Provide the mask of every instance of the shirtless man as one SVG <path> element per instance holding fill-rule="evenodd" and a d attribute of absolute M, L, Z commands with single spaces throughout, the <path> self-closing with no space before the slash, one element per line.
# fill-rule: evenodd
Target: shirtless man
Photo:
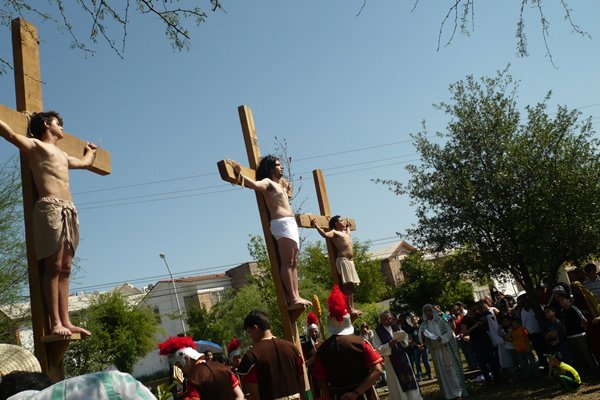
<path fill-rule="evenodd" d="M 68 336 L 75 332 L 86 336 L 92 335 L 88 330 L 72 325 L 68 314 L 69 280 L 72 262 L 79 239 L 77 212 L 73 204 L 70 190 L 68 169 L 82 169 L 91 166 L 96 154 L 96 146 L 89 143 L 85 146 L 83 158 L 71 157 L 57 147 L 56 142 L 64 137 L 62 119 L 58 113 L 51 111 L 33 114 L 28 127 L 32 137 L 19 136 L 4 122 L 0 120 L 0 135 L 15 146 L 27 156 L 35 185 L 39 196 L 34 208 L 33 217 L 34 242 L 37 259 L 43 261 L 42 286 L 46 307 L 49 314 L 52 334 Z"/>
<path fill-rule="evenodd" d="M 316 228 L 318 232 L 323 238 L 331 240 L 334 246 L 336 255 L 336 263 L 337 271 L 343 285 L 343 290 L 348 298 L 348 305 L 350 309 L 350 313 L 353 318 L 363 313 L 354 307 L 353 290 L 355 285 L 360 285 L 360 280 L 357 274 L 353 260 L 353 243 L 350 235 L 351 229 L 348 221 L 342 221 L 340 216 L 336 215 L 329 220 L 329 231 L 326 232 L 318 226 L 315 219 L 311 217 L 311 225 Z"/>
<path fill-rule="evenodd" d="M 234 170 L 241 180 L 242 184 L 254 190 L 263 194 L 270 216 L 270 229 L 277 242 L 281 265 L 280 274 L 288 299 L 288 308 L 298 308 L 312 306 L 311 302 L 300 297 L 298 285 L 297 262 L 297 257 L 299 249 L 299 234 L 295 218 L 289 203 L 289 196 L 291 192 L 291 185 L 283 179 L 283 168 L 279 160 L 270 154 L 261 159 L 256 172 L 256 181 L 241 175 L 241 165 L 233 160 L 232 165 Z"/>

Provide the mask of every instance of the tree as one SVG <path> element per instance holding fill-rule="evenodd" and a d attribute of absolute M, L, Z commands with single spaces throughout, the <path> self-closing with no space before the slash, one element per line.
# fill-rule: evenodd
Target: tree
<path fill-rule="evenodd" d="M 94 334 L 83 340 L 72 343 L 65 357 L 65 369 L 67 374 L 73 376 L 99 371 L 113 365 L 123 372 L 132 372 L 135 362 L 153 349 L 156 344 L 155 335 L 157 331 L 157 320 L 152 310 L 145 306 L 130 304 L 127 299 L 117 293 L 105 293 L 97 296 L 86 310 L 82 311 L 79 317 L 81 323 Z"/>
<path fill-rule="evenodd" d="M 81 50 L 88 54 L 95 54 L 94 48 L 99 39 L 106 42 L 117 55 L 122 57 L 125 51 L 128 29 L 131 30 L 130 22 L 135 16 L 153 17 L 164 27 L 166 36 L 174 48 L 179 50 L 188 48 L 191 42 L 190 27 L 206 22 L 209 10 L 213 12 L 223 10 L 222 0 L 205 0 L 206 8 L 199 7 L 200 0 L 81 0 L 73 2 L 58 0 L 39 2 L 31 0 L 1 0 L 0 5 L 0 22 L 7 27 L 13 18 L 22 17 L 34 23 L 43 22 L 52 22 L 59 29 L 67 33 L 71 40 L 71 47 Z M 444 33 L 449 24 L 450 32 L 445 45 L 450 44 L 457 31 L 467 35 L 474 31 L 475 23 L 474 0 L 454 0 L 451 4 L 440 26 L 438 37 L 438 49 L 442 44 Z M 547 54 L 553 64 L 549 43 L 550 22 L 546 16 L 545 7 L 542 0 L 521 0 L 516 26 L 517 51 L 520 56 L 527 56 L 527 37 L 525 33 L 525 22 L 529 4 L 538 19 Z M 557 6 L 562 8 L 563 16 L 573 31 L 581 36 L 590 36 L 573 21 L 571 8 L 568 0 L 561 0 Z M 88 18 L 84 21 L 77 14 L 82 12 Z M 415 0 L 412 12 L 418 7 L 419 0 Z M 363 4 L 358 14 L 365 8 L 367 0 L 363 0 Z M 11 63 L 0 58 L 4 67 Z M 77 19 L 77 26 L 72 22 Z"/>
<path fill-rule="evenodd" d="M 457 31 L 465 35 L 470 35 L 475 29 L 475 0 L 454 0 L 449 7 L 445 16 L 440 25 L 438 36 L 438 51 L 442 45 L 444 32 L 449 24 L 450 33 L 446 41 L 445 46 L 449 45 L 455 37 Z M 517 40 L 517 53 L 520 57 L 524 57 L 528 56 L 527 36 L 525 32 L 525 25 L 527 7 L 530 3 L 532 11 L 537 15 L 541 32 L 547 55 L 554 66 L 554 63 L 550 49 L 549 42 L 550 22 L 547 17 L 543 3 L 543 0 L 521 0 L 517 19 L 515 36 Z M 573 9 L 569 6 L 569 0 L 562 0 L 556 4 L 562 8 L 563 18 L 569 25 L 573 32 L 583 37 L 589 37 L 591 36 L 573 21 L 572 16 Z M 413 7 L 413 11 L 418 6 L 419 0 L 416 0 Z"/>
<path fill-rule="evenodd" d="M 398 286 L 394 294 L 394 300 L 391 306 L 392 312 L 407 315 L 414 311 L 418 316 L 424 304 L 438 304 L 445 308 L 458 301 L 463 302 L 473 299 L 473 288 L 472 284 L 464 280 L 461 275 L 452 273 L 446 269 L 442 263 L 436 263 L 426 260 L 419 254 L 411 254 L 403 260 L 402 269 L 406 280 Z"/>
<path fill-rule="evenodd" d="M 394 180 L 384 181 L 396 194 L 408 194 L 417 206 L 418 225 L 408 232 L 416 242 L 437 252 L 460 249 L 463 259 L 470 260 L 470 267 L 496 275 L 507 271 L 522 285 L 534 300 L 534 287 L 547 275 L 554 277 L 557 269 L 567 260 L 576 264 L 600 253 L 600 191 L 600 163 L 599 144 L 589 118 L 581 122 L 579 112 L 560 105 L 552 116 L 546 111 L 550 93 L 539 104 L 525 107 L 525 118 L 522 122 L 516 101 L 518 83 L 513 81 L 506 68 L 495 77 L 476 80 L 472 75 L 450 86 L 451 101 L 436 106 L 450 117 L 446 132 L 438 132 L 439 144 L 429 140 L 426 127 L 415 136 L 417 150 L 421 157 L 421 164 L 407 166 L 411 177 L 407 185 Z"/>
<path fill-rule="evenodd" d="M 182 50 L 188 48 L 191 40 L 189 30 L 192 24 L 198 25 L 204 22 L 208 16 L 207 11 L 198 6 L 199 1 L 187 0 L 81 0 L 74 2 L 67 2 L 63 0 L 55 0 L 44 2 L 36 2 L 29 0 L 1 0 L 0 5 L 0 23 L 5 26 L 10 26 L 10 21 L 15 18 L 21 17 L 35 23 L 40 22 L 51 22 L 71 37 L 71 47 L 81 50 L 89 54 L 95 54 L 93 47 L 97 44 L 99 38 L 105 41 L 116 54 L 122 57 L 125 50 L 128 28 L 133 17 L 137 15 L 145 17 L 153 17 L 163 25 L 167 37 L 174 49 Z M 88 17 L 86 27 L 79 29 L 73 25 L 73 21 L 78 18 L 80 23 L 82 18 L 73 16 L 82 12 Z M 220 0 L 207 0 L 206 3 L 213 12 L 222 9 Z M 88 34 L 87 40 L 81 38 Z M 2 60 L 6 66 L 6 61 Z"/>
<path fill-rule="evenodd" d="M 251 257 L 257 261 L 259 273 L 253 277 L 253 283 L 257 289 L 264 307 L 263 311 L 270 317 L 271 330 L 279 336 L 283 336 L 283 326 L 279 315 L 279 309 L 277 301 L 275 283 L 271 271 L 271 267 L 269 257 L 265 243 L 262 237 L 257 235 L 251 235 L 248 245 L 248 250 Z"/>
<path fill-rule="evenodd" d="M 186 321 L 189 327 L 187 334 L 196 340 L 210 340 L 219 343 L 219 339 L 215 339 L 209 326 L 210 322 L 210 314 L 202 304 L 200 307 L 191 307 L 186 313 Z"/>
<path fill-rule="evenodd" d="M 22 300 L 22 293 L 28 279 L 26 249 L 24 237 L 20 176 L 15 157 L 0 165 L 0 304 L 11 304 Z"/>
<path fill-rule="evenodd" d="M 207 339 L 225 346 L 235 335 L 242 342 L 242 346 L 246 348 L 251 344 L 248 337 L 244 334 L 243 327 L 244 318 L 254 309 L 268 309 L 266 306 L 256 283 L 251 283 L 250 285 L 243 287 L 236 292 L 230 291 L 228 296 L 221 300 L 211 309 L 205 322 L 204 328 L 199 332 L 199 336 L 195 336 L 198 326 L 191 324 L 194 339 Z M 270 321 L 272 325 L 272 330 L 276 336 L 282 336 L 283 332 L 279 321 L 278 314 L 270 315 Z"/>
<path fill-rule="evenodd" d="M 381 301 L 389 297 L 391 292 L 385 281 L 384 275 L 381 271 L 381 265 L 379 260 L 373 258 L 369 252 L 369 247 L 367 243 L 362 243 L 355 240 L 353 244 L 353 258 L 357 272 L 361 281 L 360 285 L 356 286 L 354 291 L 356 301 L 360 303 L 371 303 Z"/>

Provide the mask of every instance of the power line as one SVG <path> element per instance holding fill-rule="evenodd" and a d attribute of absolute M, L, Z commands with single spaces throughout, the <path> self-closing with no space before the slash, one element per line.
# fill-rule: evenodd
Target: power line
<path fill-rule="evenodd" d="M 191 189 L 158 193 L 154 194 L 132 196 L 123 198 L 102 200 L 80 203 L 79 210 L 86 210 L 113 207 L 146 203 L 195 197 L 233 191 L 238 189 L 232 188 L 212 191 L 208 192 L 174 196 L 170 196 L 162 198 L 131 201 L 126 200 L 143 199 L 149 197 L 168 195 L 182 193 L 187 193 L 193 191 L 223 187 L 223 185 L 214 185 Z M 328 176 L 332 176 L 358 172 L 395 165 L 399 165 L 419 161 L 418 159 L 414 159 L 379 165 L 352 170 L 328 174 Z M 355 163 L 324 169 L 326 171 L 376 163 L 384 161 L 407 157 L 414 154 L 406 154 L 387 158 L 363 162 Z M 313 179 L 309 172 L 301 172 L 298 176 L 308 175 L 305 180 Z M 107 204 L 107 203 L 121 202 L 114 204 Z"/>
<path fill-rule="evenodd" d="M 99 192 L 116 190 L 142 186 L 152 185 L 162 183 L 166 183 L 175 181 L 191 179 L 201 177 L 217 175 L 216 171 L 215 173 L 206 173 L 193 175 L 189 176 L 181 177 L 170 178 L 161 180 L 144 182 L 143 183 L 131 184 L 124 185 L 111 187 L 92 190 L 81 192 L 76 192 L 72 194 L 76 195 L 80 195 Z"/>
<path fill-rule="evenodd" d="M 81 195 L 100 192 L 131 188 L 132 187 L 137 187 L 157 184 L 203 177 L 212 176 L 217 176 L 218 172 L 209 172 L 205 173 L 181 177 L 167 178 L 167 179 L 152 181 L 130 184 L 111 187 L 72 193 L 75 195 Z M 410 139 L 378 145 L 368 146 L 351 149 L 327 154 L 302 158 L 294 159 L 294 161 L 300 161 L 333 156 L 377 148 L 410 142 Z"/>
<path fill-rule="evenodd" d="M 342 151 L 332 153 L 328 153 L 314 156 L 305 157 L 303 158 L 293 159 L 293 161 L 302 161 L 320 158 L 333 156 L 342 154 L 346 154 L 360 151 L 364 150 L 368 150 L 378 148 L 411 142 L 411 138 L 407 140 L 397 141 L 389 143 L 364 147 L 360 148 Z"/>
<path fill-rule="evenodd" d="M 170 281 L 168 274 L 161 274 L 159 275 L 155 275 L 102 283 L 101 284 L 73 287 L 70 290 L 74 292 L 90 290 L 96 290 L 102 288 L 113 287 L 125 283 L 136 283 L 154 280 L 165 280 Z M 243 261 L 245 262 L 240 262 L 207 267 L 173 273 L 174 278 L 180 278 L 190 276 L 191 273 L 195 275 L 200 273 L 204 275 L 222 272 L 237 266 L 244 264 L 249 261 Z M 361 242 L 380 245 L 395 242 L 389 239 L 397 238 L 397 236 L 390 236 L 371 240 L 365 240 Z"/>

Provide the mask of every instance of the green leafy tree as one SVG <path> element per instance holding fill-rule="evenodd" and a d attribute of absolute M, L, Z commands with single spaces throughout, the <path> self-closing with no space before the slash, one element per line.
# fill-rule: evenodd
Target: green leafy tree
<path fill-rule="evenodd" d="M 381 301 L 387 298 L 391 295 L 391 288 L 386 284 L 384 276 L 381 270 L 381 265 L 379 260 L 373 258 L 370 254 L 369 249 L 369 245 L 355 240 L 353 244 L 353 258 L 358 275 L 361 281 L 360 285 L 355 286 L 355 300 L 360 303 L 371 303 Z"/>
<path fill-rule="evenodd" d="M 438 304 L 446 308 L 457 301 L 463 302 L 473 299 L 473 288 L 472 284 L 464 280 L 461 275 L 451 273 L 445 269 L 443 264 L 426 260 L 419 254 L 411 254 L 403 260 L 402 269 L 406 280 L 396 289 L 391 307 L 392 311 L 404 315 L 414 312 L 420 315 L 421 308 L 426 304 Z"/>
<path fill-rule="evenodd" d="M 28 278 L 27 271 L 27 263 L 24 233 L 20 176 L 16 158 L 12 158 L 0 166 L 0 304 L 10 304 L 23 300 L 22 294 Z"/>
<path fill-rule="evenodd" d="M 251 235 L 248 245 L 248 250 L 251 257 L 257 262 L 259 270 L 258 276 L 253 277 L 253 282 L 258 290 L 261 299 L 261 303 L 264 307 L 263 311 L 270 317 L 271 329 L 277 336 L 283 336 L 283 326 L 279 316 L 280 314 L 277 302 L 275 283 L 271 271 L 271 266 L 266 246 L 263 237 L 256 235 Z"/>
<path fill-rule="evenodd" d="M 317 295 L 322 305 L 325 301 L 333 285 L 333 280 L 324 242 L 321 241 L 316 243 L 304 243 L 298 258 L 299 280 L 299 284 L 301 295 L 305 298 L 310 300 L 313 295 Z"/>
<path fill-rule="evenodd" d="M 186 313 L 186 321 L 189 327 L 187 334 L 196 340 L 208 340 L 215 341 L 213 337 L 212 333 L 209 327 L 210 319 L 210 314 L 203 305 L 202 306 L 190 308 Z"/>
<path fill-rule="evenodd" d="M 123 372 L 132 372 L 135 362 L 153 349 L 156 344 L 155 335 L 158 329 L 156 318 L 152 310 L 142 305 L 130 304 L 127 299 L 116 293 L 99 294 L 87 309 L 82 312 L 78 321 L 93 333 L 91 337 L 76 342 L 71 345 L 65 356 L 65 369 L 67 374 L 72 376 L 99 371 L 113 365 Z"/>
<path fill-rule="evenodd" d="M 218 302 L 210 311 L 208 320 L 204 330 L 205 336 L 193 337 L 199 339 L 207 339 L 225 346 L 235 336 L 241 341 L 244 348 L 249 347 L 250 343 L 249 339 L 243 329 L 243 319 L 254 309 L 266 310 L 267 308 L 256 283 L 252 283 L 235 292 L 231 291 L 228 296 Z M 277 324 L 279 313 L 272 315 L 270 319 L 273 332 L 278 336 L 282 336 L 281 324 Z"/>
<path fill-rule="evenodd" d="M 580 112 L 560 106 L 550 115 L 547 110 L 548 94 L 538 105 L 526 106 L 523 121 L 516 102 L 518 84 L 513 81 L 506 68 L 495 77 L 476 80 L 472 75 L 450 86 L 451 101 L 436 106 L 450 117 L 446 132 L 438 132 L 438 143 L 430 139 L 426 128 L 415 136 L 417 149 L 421 156 L 421 164 L 407 166 L 411 177 L 407 185 L 397 181 L 385 181 L 396 194 L 408 194 L 417 208 L 418 224 L 408 232 L 418 244 L 437 252 L 460 249 L 462 258 L 469 261 L 471 268 L 486 272 L 493 276 L 508 272 L 521 284 L 535 302 L 535 287 L 548 275 L 552 276 L 566 260 L 577 264 L 600 253 L 600 171 L 599 143 L 590 119 L 580 121 Z"/>

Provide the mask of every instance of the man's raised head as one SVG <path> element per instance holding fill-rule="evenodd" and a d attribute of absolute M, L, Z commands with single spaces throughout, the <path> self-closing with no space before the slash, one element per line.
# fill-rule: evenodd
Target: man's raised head
<path fill-rule="evenodd" d="M 59 126 L 63 126 L 63 120 L 59 113 L 55 111 L 49 111 L 45 112 L 40 112 L 33 114 L 29 122 L 29 131 L 32 137 L 37 139 L 41 139 L 42 135 L 47 128 L 52 122 L 53 118 L 57 118 Z"/>
<path fill-rule="evenodd" d="M 271 178 L 273 170 L 277 167 L 277 163 L 280 162 L 278 158 L 272 155 L 267 155 L 262 157 L 258 165 L 256 172 L 256 181 L 261 180 L 267 178 Z"/>
<path fill-rule="evenodd" d="M 335 215 L 337 216 L 333 216 L 329 221 L 329 229 L 332 230 L 336 228 L 336 224 L 341 221 L 341 216 L 339 215 Z"/>

